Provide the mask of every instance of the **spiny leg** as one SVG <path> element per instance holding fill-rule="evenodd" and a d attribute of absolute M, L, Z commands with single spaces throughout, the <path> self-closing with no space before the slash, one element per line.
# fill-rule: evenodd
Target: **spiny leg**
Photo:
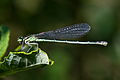
<path fill-rule="evenodd" d="M 27 43 L 29 47 L 30 45 L 30 48 L 26 51 L 29 52 L 32 47 L 32 45 L 36 45 L 36 46 L 38 50 L 38 43 Z"/>
<path fill-rule="evenodd" d="M 21 50 L 24 50 L 25 46 L 25 43 L 23 41 L 21 45 Z"/>

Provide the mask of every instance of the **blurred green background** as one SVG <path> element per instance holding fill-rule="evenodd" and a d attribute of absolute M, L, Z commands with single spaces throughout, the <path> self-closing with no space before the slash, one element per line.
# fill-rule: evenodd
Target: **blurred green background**
<path fill-rule="evenodd" d="M 34 69 L 22 72 L 3 78 L 2 80 L 120 80 L 120 26 L 120 1 L 118 0 L 0 0 L 0 24 L 8 25 L 11 31 L 10 41 L 8 49 L 8 52 L 13 50 L 20 44 L 16 41 L 19 36 L 23 36 L 38 33 L 45 31 L 53 30 L 59 28 L 69 25 L 79 23 L 88 23 L 92 28 L 90 32 L 85 36 L 76 40 L 85 41 L 99 41 L 104 40 L 109 42 L 108 46 L 107 47 L 95 45 L 73 45 L 69 44 L 49 43 L 42 43 L 42 42 L 39 44 L 41 49 L 48 53 L 48 54 L 51 59 L 55 61 L 54 65 L 52 66 L 48 66 L 42 69 Z"/>

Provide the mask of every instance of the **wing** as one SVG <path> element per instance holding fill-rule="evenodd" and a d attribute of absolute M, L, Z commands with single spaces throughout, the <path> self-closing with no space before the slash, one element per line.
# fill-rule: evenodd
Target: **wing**
<path fill-rule="evenodd" d="M 75 24 L 70 26 L 66 26 L 66 27 L 54 30 L 53 31 L 43 32 L 35 35 L 35 37 L 43 39 L 67 39 L 78 38 L 84 35 L 90 30 L 90 26 L 88 24 L 84 23 L 80 24 Z"/>

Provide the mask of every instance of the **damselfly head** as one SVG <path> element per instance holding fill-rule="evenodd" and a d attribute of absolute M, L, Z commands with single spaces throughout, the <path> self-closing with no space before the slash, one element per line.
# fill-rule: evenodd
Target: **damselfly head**
<path fill-rule="evenodd" d="M 17 41 L 20 43 L 22 43 L 24 41 L 24 37 L 19 37 Z"/>

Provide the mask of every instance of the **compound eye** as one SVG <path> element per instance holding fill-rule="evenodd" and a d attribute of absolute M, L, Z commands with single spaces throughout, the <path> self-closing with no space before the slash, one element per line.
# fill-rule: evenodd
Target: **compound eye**
<path fill-rule="evenodd" d="M 23 36 L 20 36 L 19 39 L 23 39 Z"/>
<path fill-rule="evenodd" d="M 23 41 L 24 37 L 22 37 L 22 36 L 18 38 L 18 41 L 21 42 Z"/>

